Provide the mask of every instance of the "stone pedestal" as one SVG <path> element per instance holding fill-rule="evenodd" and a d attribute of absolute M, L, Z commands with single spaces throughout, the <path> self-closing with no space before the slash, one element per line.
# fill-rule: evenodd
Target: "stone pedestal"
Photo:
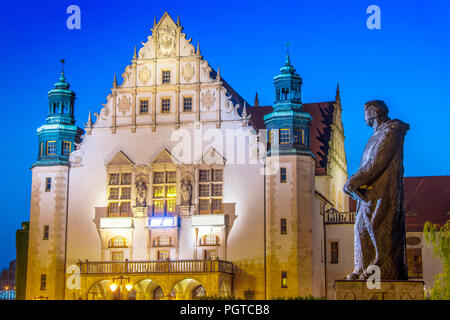
<path fill-rule="evenodd" d="M 419 280 L 408 280 L 404 281 L 400 280 L 382 280 L 379 290 L 378 288 L 369 289 L 367 281 L 363 280 L 335 280 L 335 299 L 338 300 L 424 300 L 424 282 Z M 369 286 L 375 283 L 369 282 Z"/>
<path fill-rule="evenodd" d="M 135 218 L 143 218 L 148 216 L 149 207 L 147 206 L 143 207 L 133 207 L 133 213 Z"/>

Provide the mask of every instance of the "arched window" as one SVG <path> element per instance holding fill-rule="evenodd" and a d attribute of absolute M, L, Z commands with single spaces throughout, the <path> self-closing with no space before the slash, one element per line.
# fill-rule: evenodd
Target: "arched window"
<path fill-rule="evenodd" d="M 154 239 L 153 244 L 156 247 L 162 247 L 171 246 L 173 245 L 173 241 L 171 237 L 166 235 L 162 235 Z"/>
<path fill-rule="evenodd" d="M 162 289 L 159 285 L 153 292 L 153 299 L 156 300 L 160 300 L 164 298 L 164 294 Z"/>
<path fill-rule="evenodd" d="M 111 248 L 126 248 L 127 246 L 127 241 L 125 237 L 121 236 L 116 236 L 109 240 L 108 247 Z"/>
<path fill-rule="evenodd" d="M 206 292 L 203 286 L 200 285 L 193 289 L 192 293 L 192 297 L 193 299 L 197 298 L 204 297 L 206 296 Z"/>
<path fill-rule="evenodd" d="M 219 238 L 217 235 L 211 234 L 206 234 L 208 235 L 204 235 L 200 240 L 200 245 L 203 246 L 214 246 L 219 245 Z"/>

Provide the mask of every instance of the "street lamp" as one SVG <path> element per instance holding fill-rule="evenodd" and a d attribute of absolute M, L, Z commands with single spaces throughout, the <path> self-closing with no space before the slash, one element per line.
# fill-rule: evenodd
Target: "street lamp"
<path fill-rule="evenodd" d="M 115 277 L 113 278 L 113 282 L 110 286 L 111 291 L 114 292 L 115 292 L 117 288 L 119 288 L 118 295 L 120 300 L 121 296 L 120 289 L 123 284 L 123 280 L 127 280 L 127 284 L 125 286 L 128 292 L 129 290 L 130 292 L 133 287 L 133 286 L 130 282 L 130 277 L 123 277 L 122 275 L 119 277 Z M 115 280 L 120 280 L 120 284 L 119 285 L 115 283 L 117 281 Z"/>

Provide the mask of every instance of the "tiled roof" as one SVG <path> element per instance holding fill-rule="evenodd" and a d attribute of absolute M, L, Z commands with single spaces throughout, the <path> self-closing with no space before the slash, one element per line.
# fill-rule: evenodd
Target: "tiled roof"
<path fill-rule="evenodd" d="M 308 103 L 303 104 L 304 111 L 308 112 L 313 119 L 310 132 L 311 146 L 311 150 L 316 158 L 316 175 L 325 175 L 328 157 L 329 143 L 331 136 L 331 126 L 333 118 L 334 106 L 334 101 L 332 102 Z M 247 108 L 247 112 L 251 115 L 251 123 L 257 130 L 265 128 L 264 119 L 264 115 L 272 112 L 272 106 L 258 106 L 256 107 L 251 107 Z"/>
<path fill-rule="evenodd" d="M 450 217 L 450 176 L 428 176 L 424 177 L 404 177 L 406 225 L 407 232 L 422 232 L 424 223 L 428 221 L 433 223 L 443 225 Z M 356 201 L 350 198 L 349 209 L 350 212 L 356 212 Z"/>

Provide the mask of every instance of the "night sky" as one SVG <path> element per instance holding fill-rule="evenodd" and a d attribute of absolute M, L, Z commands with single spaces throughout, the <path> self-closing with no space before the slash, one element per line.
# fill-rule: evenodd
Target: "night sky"
<path fill-rule="evenodd" d="M 450 151 L 448 140 L 448 123 L 450 116 L 450 46 L 449 1 L 299 1 L 133 1 L 74 1 L 37 1 L 3 2 L 0 12 L 0 56 L 1 66 L 0 89 L 2 144 L 0 161 L 2 170 L 1 197 L 0 268 L 15 258 L 15 232 L 29 217 L 31 185 L 31 166 L 36 159 L 38 151 L 36 129 L 44 123 L 48 108 L 47 93 L 59 77 L 61 57 L 66 60 L 65 70 L 66 78 L 77 95 L 75 112 L 78 126 L 83 127 L 90 110 L 98 113 L 110 90 L 115 72 L 121 84 L 121 75 L 132 58 L 134 48 L 147 40 L 155 15 L 159 21 L 166 10 L 176 22 L 178 14 L 185 33 L 195 46 L 199 40 L 202 54 L 214 69 L 220 66 L 221 76 L 249 102 L 253 102 L 256 91 L 259 95 L 260 105 L 271 105 L 274 100 L 273 78 L 283 64 L 288 42 L 292 63 L 303 78 L 302 99 L 304 103 L 334 100 L 337 81 L 340 85 L 349 175 L 356 171 L 365 144 L 372 130 L 364 124 L 363 103 L 373 99 L 384 99 L 389 106 L 391 118 L 399 118 L 412 126 L 405 139 L 405 176 L 448 175 Z M 81 30 L 68 30 L 66 26 L 66 9 L 71 3 L 81 7 Z M 377 4 L 381 10 L 381 30 L 369 30 L 366 25 L 368 5 Z"/>

